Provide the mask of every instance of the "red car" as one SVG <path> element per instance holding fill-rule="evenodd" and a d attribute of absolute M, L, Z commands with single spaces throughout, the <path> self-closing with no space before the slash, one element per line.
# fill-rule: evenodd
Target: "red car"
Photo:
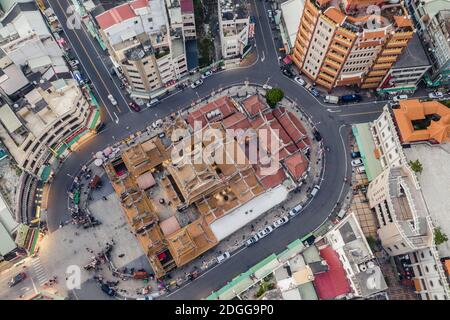
<path fill-rule="evenodd" d="M 141 111 L 141 107 L 136 103 L 134 102 L 130 102 L 129 105 L 129 107 L 135 111 L 135 112 L 139 112 Z"/>

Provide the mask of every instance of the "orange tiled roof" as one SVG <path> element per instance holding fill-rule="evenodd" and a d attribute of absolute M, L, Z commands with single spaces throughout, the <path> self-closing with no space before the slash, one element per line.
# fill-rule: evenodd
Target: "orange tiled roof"
<path fill-rule="evenodd" d="M 396 122 L 399 129 L 402 142 L 408 143 L 417 141 L 434 140 L 440 143 L 447 141 L 450 141 L 450 109 L 436 101 L 424 101 L 422 102 L 416 99 L 411 100 L 400 100 L 400 108 L 393 110 Z M 437 115 L 441 118 L 437 121 L 432 120 L 427 129 L 417 130 L 413 127 L 412 121 L 416 120 L 425 119 L 425 115 L 431 115 L 433 114 Z"/>
<path fill-rule="evenodd" d="M 325 10 L 324 15 L 326 16 L 334 22 L 339 25 L 346 20 L 346 15 L 341 12 L 338 8 L 334 7 L 329 7 L 329 8 Z"/>
<path fill-rule="evenodd" d="M 308 161 L 302 153 L 297 152 L 293 155 L 287 158 L 284 162 L 289 171 L 290 174 L 298 181 L 302 176 L 304 174 L 308 167 Z"/>
<path fill-rule="evenodd" d="M 397 26 L 401 28 L 402 27 L 408 27 L 412 28 L 413 26 L 411 20 L 411 19 L 406 16 L 394 16 L 394 20 Z"/>

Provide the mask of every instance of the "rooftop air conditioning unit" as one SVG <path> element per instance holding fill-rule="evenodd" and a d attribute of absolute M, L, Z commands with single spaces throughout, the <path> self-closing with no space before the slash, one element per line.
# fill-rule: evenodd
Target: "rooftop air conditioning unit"
<path fill-rule="evenodd" d="M 359 265 L 359 269 L 361 272 L 365 272 L 367 269 L 366 263 L 365 265 L 364 263 Z"/>

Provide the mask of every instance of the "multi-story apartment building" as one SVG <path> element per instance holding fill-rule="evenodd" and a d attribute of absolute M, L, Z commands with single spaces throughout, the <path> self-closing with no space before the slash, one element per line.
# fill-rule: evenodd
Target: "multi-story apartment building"
<path fill-rule="evenodd" d="M 222 52 L 223 59 L 238 58 L 243 55 L 249 42 L 249 31 L 250 21 L 248 5 L 247 1 L 237 0 L 219 0 L 218 5 L 219 27 Z"/>
<path fill-rule="evenodd" d="M 40 72 L 43 74 L 51 69 L 50 73 L 57 74 L 68 73 L 69 70 L 63 58 L 63 52 L 51 34 L 39 10 L 34 1 L 21 1 L 12 3 L 3 3 L 4 7 L 9 8 L 0 18 L 0 50 L 2 54 L 7 56 L 15 65 L 29 68 L 31 72 Z"/>
<path fill-rule="evenodd" d="M 196 39 L 196 33 L 195 18 L 194 11 L 193 0 L 180 0 L 181 13 L 182 19 L 183 29 L 183 33 L 185 40 L 191 40 Z"/>
<path fill-rule="evenodd" d="M 127 79 L 132 91 L 149 98 L 149 93 L 175 81 L 187 73 L 187 69 L 184 45 L 181 33 L 169 26 L 165 5 L 163 0 L 150 1 L 146 0 L 137 0 L 117 6 L 99 15 L 95 18 L 100 26 L 100 32 L 106 43 L 113 59 L 121 68 Z"/>
<path fill-rule="evenodd" d="M 450 25 L 448 21 L 450 21 L 450 0 L 406 0 L 405 2 L 410 12 L 419 35 L 424 44 L 432 66 L 429 73 L 426 74 L 425 78 L 429 86 L 441 86 L 450 84 L 450 43 L 448 40 L 450 37 Z"/>
<path fill-rule="evenodd" d="M 12 105 L 4 104 L 0 107 L 0 137 L 3 142 L 20 167 L 35 176 L 39 176 L 44 167 L 58 157 L 58 151 L 68 139 L 78 134 L 82 129 L 86 128 L 94 113 L 90 105 L 73 79 L 67 80 L 61 79 L 53 82 L 44 81 L 34 84 L 32 89 Z"/>
<path fill-rule="evenodd" d="M 292 57 L 295 64 L 303 73 L 317 84 L 322 86 L 328 90 L 341 86 L 354 86 L 366 89 L 377 89 L 392 66 L 396 62 L 413 35 L 413 26 L 402 4 L 378 0 L 358 2 L 352 1 L 307 0 L 304 7 Z M 370 5 L 377 5 L 379 9 L 379 19 L 374 14 Z"/>

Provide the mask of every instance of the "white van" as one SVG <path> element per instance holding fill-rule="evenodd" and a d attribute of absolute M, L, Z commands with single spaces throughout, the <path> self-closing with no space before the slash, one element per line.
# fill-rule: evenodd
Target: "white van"
<path fill-rule="evenodd" d="M 310 194 L 312 196 L 310 197 L 315 197 L 315 196 L 318 192 L 320 190 L 320 186 L 318 185 L 314 186 L 314 187 Z"/>

